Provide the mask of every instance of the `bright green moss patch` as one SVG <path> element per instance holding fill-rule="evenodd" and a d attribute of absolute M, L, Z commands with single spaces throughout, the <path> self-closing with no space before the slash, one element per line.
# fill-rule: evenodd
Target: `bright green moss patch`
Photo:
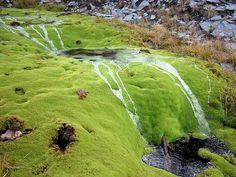
<path fill-rule="evenodd" d="M 196 176 L 197 177 L 224 177 L 224 175 L 219 169 L 215 168 L 210 168 L 206 170 L 205 170 L 201 173 Z"/>
<path fill-rule="evenodd" d="M 188 100 L 177 84 L 176 79 L 173 79 L 163 72 L 145 64 L 133 63 L 128 66 L 123 66 L 119 74 L 133 101 L 139 116 L 140 130 L 146 140 L 142 136 L 131 120 L 123 104 L 111 91 L 105 82 L 95 73 L 92 64 L 66 57 L 56 56 L 56 52 L 47 51 L 41 46 L 24 36 L 14 34 L 0 27 L 0 128 L 5 125 L 6 117 L 14 115 L 21 118 L 24 123 L 24 127 L 33 129 L 33 132 L 12 142 L 0 142 L 0 154 L 3 158 L 6 153 L 14 169 L 10 171 L 10 176 L 40 176 L 123 177 L 153 177 L 162 177 L 175 176 L 165 171 L 150 167 L 144 164 L 141 159 L 143 154 L 151 151 L 146 142 L 158 144 L 165 133 L 168 141 L 173 141 L 183 136 L 187 133 L 194 133 L 194 136 L 203 138 L 202 134 L 198 132 L 198 124 Z M 43 33 L 38 24 L 43 22 L 42 18 L 29 18 L 39 14 L 47 17 L 47 21 L 56 20 L 56 24 L 44 24 L 50 39 L 59 50 L 63 49 L 54 27 L 57 27 L 66 48 L 124 48 L 131 47 L 127 41 L 130 31 L 117 28 L 98 18 L 78 15 L 72 15 L 56 17 L 56 13 L 44 11 L 27 10 L 28 16 L 23 10 L 13 9 L 2 10 L 1 14 L 8 13 L 19 20 L 31 37 L 35 38 L 49 49 L 50 44 L 25 23 L 31 23 L 42 35 Z M 220 100 L 220 92 L 227 84 L 224 80 L 217 77 L 205 67 L 204 63 L 197 63 L 201 70 L 195 68 L 194 59 L 186 57 L 179 58 L 174 54 L 170 54 L 165 51 L 153 51 L 152 56 L 171 64 L 176 68 L 183 79 L 189 86 L 198 99 L 203 109 L 213 131 L 219 137 L 225 140 L 228 146 L 235 152 L 235 146 L 233 142 L 235 135 L 235 130 L 223 127 L 222 123 L 225 118 L 223 107 Z M 57 153 L 50 145 L 62 123 L 67 123 L 73 126 L 76 134 L 75 141 L 69 145 L 64 154 Z M 235 160 L 216 156 L 203 150 L 202 155 L 206 158 L 211 159 L 222 172 L 230 175 L 235 174 Z M 113 89 L 118 89 L 117 85 L 109 75 L 108 70 L 101 65 L 101 73 L 107 77 Z M 87 98 L 83 100 L 79 99 L 76 92 L 79 88 L 89 91 Z M 215 104 L 208 104 L 209 82 L 206 75 L 211 79 L 210 101 Z M 221 174 L 216 169 L 203 172 L 207 174 Z M 114 74 L 118 69 L 108 64 Z M 10 20 L 3 19 L 9 24 Z M 128 100 L 126 94 L 123 99 Z M 127 107 L 132 107 L 129 102 Z M 229 170 L 223 169 L 229 166 Z"/>
<path fill-rule="evenodd" d="M 226 157 L 220 156 L 216 154 L 212 153 L 206 149 L 200 149 L 199 151 L 199 155 L 203 158 L 211 160 L 211 161 L 217 168 L 221 170 L 222 173 L 228 176 L 236 176 L 236 167 L 235 158 L 231 157 Z"/>

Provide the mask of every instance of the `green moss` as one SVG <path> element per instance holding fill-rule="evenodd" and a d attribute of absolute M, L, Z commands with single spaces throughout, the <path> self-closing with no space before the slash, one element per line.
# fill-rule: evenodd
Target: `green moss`
<path fill-rule="evenodd" d="M 13 34 L 0 27 L 0 117 L 5 117 L 9 115 L 15 115 L 20 117 L 24 123 L 25 128 L 34 128 L 33 132 L 13 142 L 0 143 L 0 154 L 6 153 L 10 156 L 11 162 L 16 168 L 10 171 L 10 176 L 30 176 L 34 175 L 49 176 L 83 176 L 119 177 L 128 176 L 132 177 L 147 176 L 169 177 L 173 175 L 163 170 L 146 166 L 141 159 L 143 154 L 151 151 L 146 142 L 132 122 L 123 105 L 112 93 L 102 79 L 96 75 L 91 64 L 81 62 L 65 57 L 59 57 L 52 53 L 45 51 L 41 46 L 22 36 Z M 119 73 L 136 106 L 140 118 L 140 122 L 144 136 L 149 142 L 160 143 L 161 136 L 165 134 L 169 142 L 175 140 L 189 133 L 195 132 L 194 136 L 203 137 L 198 131 L 198 124 L 189 102 L 173 80 L 166 74 L 149 66 L 138 63 L 132 63 L 129 67 L 124 69 Z M 162 51 L 153 51 L 152 55 L 170 63 L 177 69 L 181 76 L 190 87 L 202 106 L 212 129 L 217 135 L 225 141 L 234 152 L 236 146 L 234 142 L 235 130 L 224 127 L 222 123 L 225 118 L 224 111 L 220 101 L 219 93 L 227 84 L 224 80 L 217 77 L 202 63 L 198 63 L 199 67 L 211 77 L 212 91 L 209 99 L 218 104 L 214 108 L 208 104 L 208 80 L 203 72 L 196 69 L 193 65 L 195 59 L 187 57 L 180 59 L 177 55 Z M 67 16 L 56 17 L 57 13 L 39 10 L 26 9 L 30 16 L 36 16 L 39 12 L 41 16 L 47 16 L 48 20 L 60 21 L 58 27 L 66 48 L 102 48 L 106 47 L 113 48 L 123 48 L 132 47 L 127 42 L 127 38 L 130 34 L 130 30 L 121 30 L 98 18 L 79 15 L 75 14 Z M 58 127 L 63 123 L 68 123 L 74 126 L 76 133 L 76 141 L 72 143 L 64 154 L 59 154 L 49 147 Z M 57 48 L 62 49 L 52 24 L 46 24 L 49 38 L 53 40 Z M 25 10 L 13 9 L 3 9 L 1 13 L 8 13 L 15 17 L 25 17 Z M 27 32 L 48 47 L 51 46 L 29 27 L 25 26 Z M 89 91 L 88 97 L 81 101 L 75 93 L 79 89 L 85 89 Z M 22 24 L 29 22 L 37 24 L 42 22 L 42 18 L 29 19 L 18 18 Z M 24 94 L 16 94 L 14 90 L 19 87 L 25 90 Z M 223 163 L 227 165 L 235 160 L 224 158 Z M 101 66 L 102 73 L 108 77 L 107 70 Z M 117 88 L 116 84 L 109 78 L 113 88 Z M 80 45 L 75 44 L 77 40 L 82 41 Z M 1 118 L 0 127 L 5 123 Z M 43 33 L 36 25 L 36 29 Z"/>
<path fill-rule="evenodd" d="M 221 170 L 222 173 L 228 176 L 236 176 L 236 169 L 235 158 L 231 157 L 227 157 L 225 156 L 223 157 L 214 153 L 212 153 L 206 149 L 201 149 L 199 150 L 199 154 L 202 158 L 206 159 L 211 160 L 211 161 L 217 168 Z"/>
<path fill-rule="evenodd" d="M 198 177 L 224 177 L 224 175 L 219 169 L 215 168 L 210 168 L 206 170 L 205 170 L 201 173 L 195 176 Z"/>

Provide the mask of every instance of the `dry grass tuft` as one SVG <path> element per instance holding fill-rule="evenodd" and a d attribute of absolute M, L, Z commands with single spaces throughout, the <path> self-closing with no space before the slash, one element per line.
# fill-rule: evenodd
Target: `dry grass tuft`
<path fill-rule="evenodd" d="M 14 0 L 13 2 L 13 6 L 17 8 L 31 8 L 39 6 L 38 5 L 38 4 L 37 0 Z"/>
<path fill-rule="evenodd" d="M 6 154 L 5 154 L 1 157 L 0 162 L 0 176 L 5 177 L 7 177 L 9 173 L 9 169 L 12 168 L 11 163 L 10 165 L 9 160 Z"/>

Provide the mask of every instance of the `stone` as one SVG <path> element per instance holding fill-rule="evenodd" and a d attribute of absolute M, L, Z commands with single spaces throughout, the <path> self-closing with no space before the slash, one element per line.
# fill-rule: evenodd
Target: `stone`
<path fill-rule="evenodd" d="M 230 4 L 226 5 L 226 10 L 232 11 L 236 11 L 236 4 Z"/>
<path fill-rule="evenodd" d="M 16 139 L 20 137 L 22 134 L 22 132 L 21 131 L 13 130 L 10 129 L 8 130 L 0 136 L 0 140 L 2 141 L 6 141 L 11 140 L 11 141 Z"/>
<path fill-rule="evenodd" d="M 231 49 L 236 50 L 236 43 L 234 42 L 229 42 L 225 44 L 225 46 L 227 49 Z"/>
<path fill-rule="evenodd" d="M 148 1 L 147 0 L 143 0 L 145 1 L 142 1 L 140 5 L 138 6 L 137 10 L 139 10 L 139 11 L 144 9 L 146 7 L 150 5 Z"/>
<path fill-rule="evenodd" d="M 133 18 L 133 14 L 128 14 L 130 15 L 126 15 L 123 20 L 126 21 L 131 21 Z"/>
<path fill-rule="evenodd" d="M 224 12 L 226 10 L 226 6 L 217 6 L 215 9 L 215 11 Z"/>
<path fill-rule="evenodd" d="M 236 26 L 235 24 L 231 24 L 226 21 L 222 21 L 224 22 L 219 23 L 215 28 L 211 34 L 212 36 L 220 38 L 228 37 L 231 38 L 235 36 L 236 34 Z"/>
<path fill-rule="evenodd" d="M 208 3 L 213 3 L 215 4 L 222 3 L 218 0 L 207 0 Z"/>
<path fill-rule="evenodd" d="M 179 38 L 185 38 L 191 36 L 189 34 L 191 33 L 187 31 L 188 32 L 179 32 L 175 35 Z"/>
<path fill-rule="evenodd" d="M 214 22 L 210 21 L 202 21 L 204 22 L 200 22 L 200 26 L 204 31 L 209 33 L 210 32 L 221 22 L 218 21 Z"/>
<path fill-rule="evenodd" d="M 208 20 L 212 21 L 218 21 L 222 19 L 223 18 L 219 15 L 216 15 L 214 16 Z"/>
<path fill-rule="evenodd" d="M 151 15 L 150 18 L 150 20 L 153 20 L 157 17 L 155 15 Z"/>

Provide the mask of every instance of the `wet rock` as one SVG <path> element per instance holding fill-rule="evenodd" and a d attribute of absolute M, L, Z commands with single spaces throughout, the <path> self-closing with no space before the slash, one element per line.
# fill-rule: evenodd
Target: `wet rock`
<path fill-rule="evenodd" d="M 194 177 L 198 173 L 212 166 L 208 160 L 202 159 L 199 155 L 198 157 L 198 152 L 200 148 L 206 148 L 215 153 L 222 155 L 233 155 L 231 151 L 227 148 L 225 144 L 219 140 L 215 136 L 211 136 L 205 139 L 198 139 L 191 136 L 188 138 L 183 138 L 175 142 L 170 143 L 168 147 L 168 158 L 165 154 L 162 146 L 155 147 L 155 151 L 152 153 L 143 157 L 143 161 L 147 164 L 156 167 L 164 169 L 173 173 L 178 176 L 187 177 Z"/>

